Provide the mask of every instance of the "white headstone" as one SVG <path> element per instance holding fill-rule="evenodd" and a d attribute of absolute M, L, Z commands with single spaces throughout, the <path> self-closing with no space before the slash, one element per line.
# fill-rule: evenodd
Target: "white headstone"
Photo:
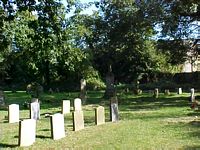
<path fill-rule="evenodd" d="M 40 118 L 40 103 L 36 102 L 34 102 L 30 104 L 30 119 L 32 119 L 39 120 Z"/>
<path fill-rule="evenodd" d="M 82 109 L 82 102 L 80 98 L 76 98 L 75 100 L 74 98 L 74 111 L 81 111 Z"/>
<path fill-rule="evenodd" d="M 19 146 L 28 146 L 32 145 L 35 141 L 36 137 L 36 120 L 32 119 L 25 119 L 27 120 L 20 121 L 19 126 Z"/>
<path fill-rule="evenodd" d="M 73 130 L 76 131 L 83 129 L 84 129 L 84 120 L 83 111 L 74 111 L 73 114 Z"/>
<path fill-rule="evenodd" d="M 10 106 L 9 104 L 8 111 L 8 119 L 9 123 L 12 123 L 19 122 L 19 105 L 17 104 L 11 104 Z"/>
<path fill-rule="evenodd" d="M 62 114 L 65 114 L 70 113 L 70 100 L 63 100 L 62 103 Z"/>
<path fill-rule="evenodd" d="M 182 88 L 178 88 L 178 94 L 182 94 Z"/>
<path fill-rule="evenodd" d="M 195 93 L 194 88 L 191 88 L 191 94 L 190 98 L 191 102 L 194 102 L 195 100 L 195 95 L 194 91 Z"/>
<path fill-rule="evenodd" d="M 51 134 L 53 139 L 56 140 L 60 139 L 65 137 L 65 133 L 64 122 L 64 116 L 65 115 L 59 113 L 55 114 L 51 116 Z"/>
<path fill-rule="evenodd" d="M 96 108 L 95 111 L 95 121 L 96 125 L 106 124 L 105 123 L 105 110 L 103 106 L 100 106 Z"/>

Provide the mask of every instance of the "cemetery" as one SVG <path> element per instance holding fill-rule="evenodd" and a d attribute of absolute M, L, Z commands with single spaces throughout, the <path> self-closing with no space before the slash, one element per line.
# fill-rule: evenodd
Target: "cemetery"
<path fill-rule="evenodd" d="M 99 149 L 108 150 L 117 149 L 121 150 L 148 149 L 152 150 L 169 149 L 200 149 L 200 1 L 194 0 L 70 0 L 0 0 L 0 149 L 9 149 L 58 150 L 94 150 Z"/>
<path fill-rule="evenodd" d="M 109 100 L 103 98 L 104 91 L 87 91 L 87 103 L 83 106 L 81 99 L 77 98 L 80 92 L 63 92 L 51 94 L 47 93 L 43 93 L 40 98 L 40 109 L 36 104 L 34 110 L 31 102 L 28 108 L 23 106 L 24 101 L 31 97 L 23 91 L 18 91 L 14 93 L 10 91 L 5 91 L 6 103 L 6 107 L 1 107 L 0 112 L 0 123 L 1 129 L 0 144 L 1 148 L 13 148 L 20 149 L 24 147 L 32 149 L 53 148 L 57 149 L 68 148 L 94 149 L 103 148 L 108 149 L 112 148 L 123 149 L 135 148 L 150 149 L 155 148 L 162 149 L 181 148 L 185 149 L 190 148 L 195 148 L 199 146 L 199 139 L 198 135 L 200 131 L 200 127 L 199 108 L 189 108 L 192 103 L 190 99 L 199 93 L 192 88 L 192 93 L 184 89 L 182 94 L 179 94 L 181 88 L 177 88 L 176 91 L 170 91 L 169 95 L 165 95 L 165 90 L 160 91 L 156 98 L 153 93 L 144 90 L 142 94 L 136 95 L 132 92 L 124 92 L 119 89 L 117 95 Z M 69 107 L 70 111 L 63 113 L 63 106 Z M 30 115 L 33 111 L 36 115 Z M 155 88 L 157 93 L 159 88 Z M 67 104 L 70 100 L 71 105 Z"/>

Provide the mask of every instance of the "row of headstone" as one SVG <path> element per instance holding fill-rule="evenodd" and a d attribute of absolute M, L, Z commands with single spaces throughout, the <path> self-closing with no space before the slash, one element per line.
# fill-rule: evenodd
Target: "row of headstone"
<path fill-rule="evenodd" d="M 153 93 L 153 97 L 156 98 L 158 98 L 159 94 L 159 89 L 157 88 L 155 88 Z M 165 89 L 164 94 L 166 95 L 170 95 L 170 93 L 169 89 Z M 178 88 L 177 94 L 182 94 L 182 88 Z"/>
<path fill-rule="evenodd" d="M 20 113 L 19 109 L 19 105 L 17 104 L 12 104 L 8 106 L 8 122 L 10 123 L 14 123 L 19 122 L 20 119 L 19 114 Z M 32 102 L 34 103 L 30 103 L 30 119 L 39 120 L 40 118 L 40 103 L 36 102 Z"/>
<path fill-rule="evenodd" d="M 19 146 L 28 146 L 32 145 L 35 141 L 36 137 L 36 120 L 34 119 L 25 119 L 27 120 L 20 121 L 19 126 L 19 141 L 18 139 Z M 57 140 L 65 137 L 66 136 L 65 132 L 64 119 L 64 115 L 59 113 L 52 115 L 50 119 L 51 125 L 51 136 L 53 140 Z M 83 111 L 74 111 L 73 114 L 73 129 L 74 131 L 78 131 L 82 129 L 84 129 L 84 120 Z M 99 107 L 95 109 L 95 118 L 96 125 L 100 125 L 105 123 L 105 116 L 104 107 L 100 106 Z"/>
<path fill-rule="evenodd" d="M 19 146 L 28 146 L 32 145 L 35 141 L 36 137 L 36 120 L 40 119 L 40 106 L 38 100 L 33 100 L 34 102 L 30 104 L 30 119 L 20 120 L 19 117 L 19 105 L 17 104 L 13 104 L 9 105 L 9 111 L 8 109 L 9 117 L 9 123 L 19 122 L 19 138 L 18 140 Z M 65 137 L 64 114 L 69 112 L 70 112 L 70 101 L 68 100 L 63 100 L 62 112 L 63 114 L 59 113 L 50 116 L 51 128 L 51 136 L 53 140 L 57 140 L 62 138 Z M 78 131 L 84 129 L 84 117 L 82 109 L 82 104 L 81 99 L 77 98 L 74 101 L 74 112 L 72 113 L 73 117 L 73 129 L 74 131 Z M 104 107 L 100 106 L 95 109 L 95 124 L 98 125 L 105 124 L 105 111 Z M 111 112 L 111 121 L 114 122 L 118 120 L 119 119 L 118 112 L 118 101 L 116 97 L 114 97 L 111 101 L 110 108 Z"/>

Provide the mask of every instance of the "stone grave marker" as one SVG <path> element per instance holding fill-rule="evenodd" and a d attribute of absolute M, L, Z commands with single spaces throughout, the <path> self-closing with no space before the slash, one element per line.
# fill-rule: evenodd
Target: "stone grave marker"
<path fill-rule="evenodd" d="M 83 102 L 84 104 L 86 101 L 86 80 L 85 79 L 81 79 L 80 82 L 80 98 Z"/>
<path fill-rule="evenodd" d="M 182 88 L 178 88 L 178 94 L 182 94 Z"/>
<path fill-rule="evenodd" d="M 63 100 L 62 103 L 62 114 L 65 114 L 70 113 L 70 100 Z"/>
<path fill-rule="evenodd" d="M 190 92 L 191 91 L 190 95 L 191 93 L 190 98 L 190 102 L 194 102 L 195 100 L 195 92 L 194 88 L 191 88 Z"/>
<path fill-rule="evenodd" d="M 34 103 L 30 103 L 30 119 L 32 119 L 39 120 L 40 118 L 40 103 L 36 102 L 32 102 Z"/>
<path fill-rule="evenodd" d="M 31 103 L 36 102 L 40 103 L 39 102 L 39 99 L 37 98 L 32 98 L 31 101 Z"/>
<path fill-rule="evenodd" d="M 170 95 L 170 93 L 169 89 L 165 89 L 164 94 L 166 95 Z"/>
<path fill-rule="evenodd" d="M 82 102 L 80 98 L 75 98 L 74 101 L 74 111 L 82 111 Z"/>
<path fill-rule="evenodd" d="M 159 94 L 159 92 L 158 88 L 155 88 L 154 92 L 154 96 L 153 94 L 154 98 L 158 98 Z"/>
<path fill-rule="evenodd" d="M 105 110 L 103 106 L 100 106 L 96 108 L 95 111 L 95 121 L 96 125 L 106 124 L 105 123 Z"/>
<path fill-rule="evenodd" d="M 64 115 L 59 113 L 58 113 L 56 114 L 55 114 L 51 116 L 51 135 L 53 140 L 57 140 L 65 137 L 65 133 L 64 120 Z"/>
<path fill-rule="evenodd" d="M 119 116 L 118 105 L 118 101 L 117 96 L 113 96 L 115 97 L 111 97 L 110 102 L 110 119 L 112 122 L 116 122 L 119 121 Z"/>
<path fill-rule="evenodd" d="M 83 111 L 75 111 L 71 114 L 73 114 L 73 130 L 76 131 L 83 129 L 84 129 L 84 120 Z"/>
<path fill-rule="evenodd" d="M 19 105 L 17 104 L 12 104 L 8 106 L 8 119 L 9 123 L 12 123 L 19 122 Z"/>
<path fill-rule="evenodd" d="M 5 104 L 5 97 L 4 92 L 0 90 L 0 106 L 4 106 Z"/>
<path fill-rule="evenodd" d="M 25 119 L 27 120 L 20 121 L 19 126 L 19 137 L 18 142 L 19 146 L 28 146 L 32 145 L 35 141 L 36 137 L 36 120 L 32 119 Z"/>

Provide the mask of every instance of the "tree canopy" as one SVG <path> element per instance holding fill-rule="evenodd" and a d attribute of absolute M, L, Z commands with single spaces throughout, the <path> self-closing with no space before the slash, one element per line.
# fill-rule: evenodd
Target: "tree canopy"
<path fill-rule="evenodd" d="M 96 1 L 85 5 L 75 0 L 67 0 L 64 5 L 62 1 L 48 0 L 42 0 L 38 1 L 32 0 L 23 1 L 19 0 L 1 0 L 0 3 L 0 67 L 0 80 L 8 83 L 28 83 L 37 81 L 47 87 L 52 83 L 66 81 L 76 82 L 83 77 L 94 83 L 98 83 L 94 80 L 103 80 L 111 65 L 117 81 L 122 82 L 131 82 L 137 80 L 143 74 L 147 75 L 157 72 L 172 72 L 178 68 L 185 60 L 188 48 L 187 42 L 185 42 L 191 34 L 193 29 L 192 26 L 199 21 L 200 3 L 198 0 L 183 1 L 163 0 L 128 0 L 122 1 L 108 0 Z M 90 5 L 96 7 L 92 14 L 87 14 L 81 12 L 87 9 L 90 9 Z M 70 12 L 73 15 L 69 16 Z"/>

